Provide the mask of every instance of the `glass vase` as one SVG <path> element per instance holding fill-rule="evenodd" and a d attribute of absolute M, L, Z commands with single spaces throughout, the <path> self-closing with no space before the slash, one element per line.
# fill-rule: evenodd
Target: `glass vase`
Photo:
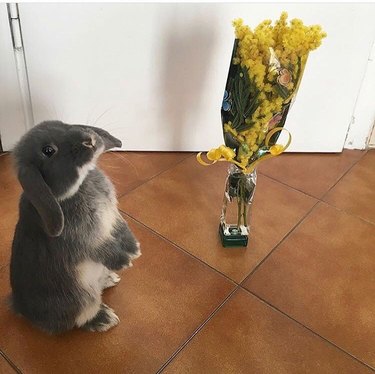
<path fill-rule="evenodd" d="M 226 181 L 223 205 L 221 215 L 219 231 L 222 243 L 224 247 L 246 247 L 248 243 L 248 239 L 250 232 L 250 225 L 251 207 L 255 190 L 257 175 L 255 169 L 252 173 L 246 174 L 239 168 L 235 165 L 231 164 L 228 169 L 228 173 Z"/>

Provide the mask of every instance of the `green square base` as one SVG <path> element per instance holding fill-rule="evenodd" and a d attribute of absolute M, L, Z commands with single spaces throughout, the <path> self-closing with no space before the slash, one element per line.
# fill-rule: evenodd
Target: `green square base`
<path fill-rule="evenodd" d="M 223 228 L 221 224 L 219 226 L 219 233 L 223 247 L 247 247 L 248 243 L 248 236 L 246 235 L 231 235 L 229 236 L 224 234 Z"/>

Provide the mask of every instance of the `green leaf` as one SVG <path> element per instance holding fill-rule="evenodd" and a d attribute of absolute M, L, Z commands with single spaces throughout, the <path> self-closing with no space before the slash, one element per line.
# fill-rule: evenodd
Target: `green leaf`
<path fill-rule="evenodd" d="M 233 115 L 232 123 L 232 127 L 237 130 L 241 131 L 245 129 L 249 128 L 253 125 L 246 124 L 245 120 L 251 117 L 259 104 L 257 99 L 260 93 L 257 89 L 254 83 L 250 80 L 248 68 L 239 66 L 233 78 L 229 81 L 228 88 L 231 88 L 232 105 L 230 113 Z"/>
<path fill-rule="evenodd" d="M 289 90 L 285 87 L 279 84 L 278 85 L 277 83 L 276 88 L 280 96 L 284 99 L 288 98 L 290 95 Z"/>

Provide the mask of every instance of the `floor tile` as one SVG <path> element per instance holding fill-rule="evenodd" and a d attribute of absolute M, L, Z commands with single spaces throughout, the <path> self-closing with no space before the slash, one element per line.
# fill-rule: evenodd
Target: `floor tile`
<path fill-rule="evenodd" d="M 331 154 L 285 154 L 262 163 L 259 167 L 260 172 L 308 194 L 315 197 L 320 198 L 334 185 L 351 166 L 363 156 L 364 152 L 356 150 L 345 150 L 341 153 Z"/>
<path fill-rule="evenodd" d="M 373 150 L 368 152 L 346 176 L 340 180 L 337 184 L 328 194 L 325 198 L 326 201 L 337 207 L 371 222 L 375 223 L 375 150 Z"/>
<path fill-rule="evenodd" d="M 225 298 L 234 288 L 233 284 L 220 275 L 137 224 L 130 221 L 131 227 L 141 243 L 143 255 L 134 262 L 134 267 L 123 272 L 120 284 L 114 288 L 106 291 L 104 299 L 117 313 L 121 321 L 117 327 L 105 333 L 91 333 L 77 330 L 60 336 L 48 336 L 31 327 L 26 321 L 7 310 L 4 305 L 5 297 L 9 293 L 8 278 L 8 267 L 0 271 L 0 347 L 17 366 L 25 373 L 154 373 L 168 358 L 194 331 Z"/>
<path fill-rule="evenodd" d="M 192 153 L 176 152 L 109 152 L 102 155 L 99 160 L 99 165 L 111 179 L 115 186 L 118 195 L 120 196 L 138 186 L 186 158 L 192 155 Z"/>
<path fill-rule="evenodd" d="M 252 231 L 249 247 L 245 249 L 238 249 L 222 248 L 218 234 L 219 219 L 222 205 L 227 166 L 223 163 L 209 167 L 200 166 L 194 157 L 188 159 L 120 199 L 120 207 L 138 220 L 188 251 L 237 282 L 242 281 L 246 276 L 250 272 L 315 204 L 315 199 L 292 189 L 261 175 L 259 177 L 253 206 Z"/>
<path fill-rule="evenodd" d="M 2 356 L 0 352 L 0 373 L 3 374 L 15 374 L 16 372 L 4 358 Z"/>
<path fill-rule="evenodd" d="M 375 226 L 321 202 L 311 214 L 277 249 L 252 276 L 246 283 L 247 288 L 281 310 L 357 357 L 375 367 L 375 320 L 374 316 L 375 306 L 375 261 L 374 250 Z"/>
<path fill-rule="evenodd" d="M 8 264 L 10 259 L 11 247 L 14 231 L 18 218 L 18 201 L 22 190 L 17 180 L 15 173 L 13 169 L 10 154 L 0 155 L 0 235 L 0 267 L 3 265 Z"/>
<path fill-rule="evenodd" d="M 194 338 L 166 369 L 163 373 L 191 373 L 198 374 L 213 373 L 218 374 L 279 373 L 330 373 L 334 374 L 341 373 L 355 374 L 372 372 L 336 348 L 289 319 L 260 301 L 245 291 L 239 290 Z"/>

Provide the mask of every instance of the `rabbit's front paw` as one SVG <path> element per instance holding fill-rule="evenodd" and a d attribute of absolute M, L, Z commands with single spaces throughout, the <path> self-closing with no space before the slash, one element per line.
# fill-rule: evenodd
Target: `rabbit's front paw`
<path fill-rule="evenodd" d="M 126 247 L 124 253 L 126 257 L 126 261 L 123 265 L 121 269 L 126 269 L 132 267 L 133 265 L 132 261 L 140 257 L 141 255 L 140 244 L 139 242 L 135 242 L 133 245 L 129 246 Z"/>
<path fill-rule="evenodd" d="M 140 257 L 142 253 L 141 254 L 140 243 L 136 241 L 135 246 L 131 247 L 133 248 L 128 249 L 128 252 L 127 252 L 130 259 L 130 260 L 134 260 Z"/>
<path fill-rule="evenodd" d="M 109 272 L 105 279 L 104 278 L 103 289 L 104 289 L 112 287 L 116 285 L 120 282 L 121 279 L 119 275 L 114 272 Z"/>
<path fill-rule="evenodd" d="M 127 252 L 128 262 L 126 265 L 124 265 L 122 269 L 125 269 L 133 266 L 133 265 L 132 261 L 140 257 L 142 253 L 141 253 L 140 249 L 140 245 L 137 241 L 136 250 L 132 252 Z"/>
<path fill-rule="evenodd" d="M 101 304 L 100 308 L 97 314 L 93 319 L 89 321 L 84 325 L 82 327 L 83 329 L 91 331 L 104 332 L 117 325 L 120 321 L 118 317 L 112 309 L 105 304 Z"/>

